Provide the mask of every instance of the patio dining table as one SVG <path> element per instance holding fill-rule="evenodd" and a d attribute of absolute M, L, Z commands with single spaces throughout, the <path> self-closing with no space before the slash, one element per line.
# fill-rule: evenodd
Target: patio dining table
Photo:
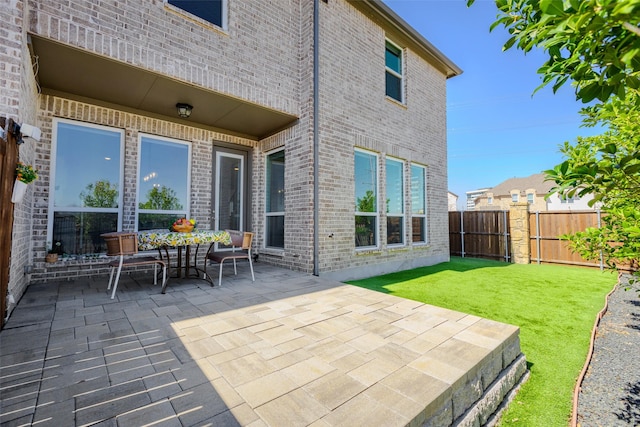
<path fill-rule="evenodd" d="M 200 244 L 206 244 L 219 243 L 227 245 L 231 245 L 231 238 L 228 232 L 223 230 L 201 230 L 195 229 L 190 232 L 178 232 L 161 229 L 147 230 L 138 232 L 138 249 L 142 251 L 157 249 L 162 259 L 166 261 L 169 269 L 175 269 L 176 274 L 173 277 L 181 278 L 196 277 L 207 280 L 213 284 L 204 271 L 197 266 L 198 251 Z M 177 250 L 175 262 L 172 263 L 170 248 L 176 248 Z M 195 251 L 193 265 L 191 263 L 191 247 L 195 245 Z M 195 275 L 190 272 L 195 271 Z"/>

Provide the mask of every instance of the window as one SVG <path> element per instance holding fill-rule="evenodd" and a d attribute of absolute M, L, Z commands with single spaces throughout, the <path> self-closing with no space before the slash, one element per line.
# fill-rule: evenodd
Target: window
<path fill-rule="evenodd" d="M 404 244 L 404 162 L 388 158 L 386 160 L 386 202 L 387 224 L 387 245 Z"/>
<path fill-rule="evenodd" d="M 529 204 L 533 204 L 535 199 L 534 198 L 534 194 L 532 193 L 527 193 L 527 201 Z"/>
<path fill-rule="evenodd" d="M 487 199 L 487 203 L 488 205 L 492 205 L 493 203 L 493 198 L 490 196 L 488 196 Z"/>
<path fill-rule="evenodd" d="M 386 44 L 385 57 L 386 79 L 386 95 L 400 102 L 403 102 L 402 89 L 403 84 L 402 63 L 402 50 L 387 40 Z"/>
<path fill-rule="evenodd" d="M 359 248 L 373 247 L 377 247 L 378 241 L 377 184 L 377 163 L 378 159 L 377 155 L 366 151 L 356 150 L 355 153 L 355 221 L 355 246 Z"/>
<path fill-rule="evenodd" d="M 120 230 L 122 225 L 124 132 L 122 130 L 59 119 L 54 119 L 53 126 L 52 162 L 49 209 L 47 245 L 51 246 L 59 243 L 60 252 L 71 255 L 95 254 L 105 252 L 107 248 L 100 234 Z"/>
<path fill-rule="evenodd" d="M 517 193 L 513 193 L 511 194 L 512 202 L 517 203 L 519 200 L 519 195 Z"/>
<path fill-rule="evenodd" d="M 176 218 L 189 216 L 190 199 L 189 195 L 190 183 L 190 144 L 150 135 L 141 135 L 139 139 L 138 194 L 137 203 L 137 224 L 138 230 L 161 229 L 167 229 Z"/>
<path fill-rule="evenodd" d="M 426 169 L 424 166 L 416 165 L 411 165 L 411 186 L 412 208 L 412 243 L 427 243 L 426 203 Z"/>
<path fill-rule="evenodd" d="M 226 0 L 166 0 L 168 4 L 172 5 L 180 9 L 198 17 L 219 27 L 224 28 L 226 27 L 225 16 Z"/>
<path fill-rule="evenodd" d="M 280 248 L 284 248 L 285 197 L 284 185 L 285 173 L 285 153 L 283 149 L 267 155 L 266 172 L 266 235 L 265 244 L 267 247 Z"/>

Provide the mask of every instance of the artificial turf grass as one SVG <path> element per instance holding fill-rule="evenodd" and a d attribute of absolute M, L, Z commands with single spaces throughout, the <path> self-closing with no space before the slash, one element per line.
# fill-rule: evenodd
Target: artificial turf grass
<path fill-rule="evenodd" d="M 478 259 L 452 257 L 450 262 L 366 279 L 347 282 L 358 286 L 518 326 L 520 330 L 521 351 L 525 354 L 531 374 L 501 418 L 501 425 L 542 426 L 567 426 L 570 419 L 574 386 L 586 359 L 592 329 L 598 312 L 604 307 L 606 295 L 618 281 L 613 273 L 586 268 L 549 265 L 521 265 Z"/>

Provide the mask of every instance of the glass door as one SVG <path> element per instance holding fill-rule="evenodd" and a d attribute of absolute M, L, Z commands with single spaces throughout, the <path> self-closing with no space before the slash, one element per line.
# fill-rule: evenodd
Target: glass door
<path fill-rule="evenodd" d="M 239 230 L 244 230 L 245 208 L 244 204 L 245 199 L 244 194 L 246 154 L 240 152 L 222 151 L 215 151 L 215 174 L 213 182 L 214 203 L 213 201 L 214 210 L 212 211 L 213 229 L 220 230 L 228 229 Z"/>

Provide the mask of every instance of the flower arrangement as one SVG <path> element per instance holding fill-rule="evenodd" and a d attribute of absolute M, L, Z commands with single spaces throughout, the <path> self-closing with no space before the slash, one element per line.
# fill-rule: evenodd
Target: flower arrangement
<path fill-rule="evenodd" d="M 49 245 L 48 248 L 48 253 L 51 254 L 61 254 L 62 252 L 62 245 L 61 241 L 55 241 L 53 245 Z"/>
<path fill-rule="evenodd" d="M 32 182 L 38 178 L 37 172 L 31 165 L 27 165 L 21 162 L 18 162 L 16 168 L 16 179 L 24 183 L 28 184 Z"/>

